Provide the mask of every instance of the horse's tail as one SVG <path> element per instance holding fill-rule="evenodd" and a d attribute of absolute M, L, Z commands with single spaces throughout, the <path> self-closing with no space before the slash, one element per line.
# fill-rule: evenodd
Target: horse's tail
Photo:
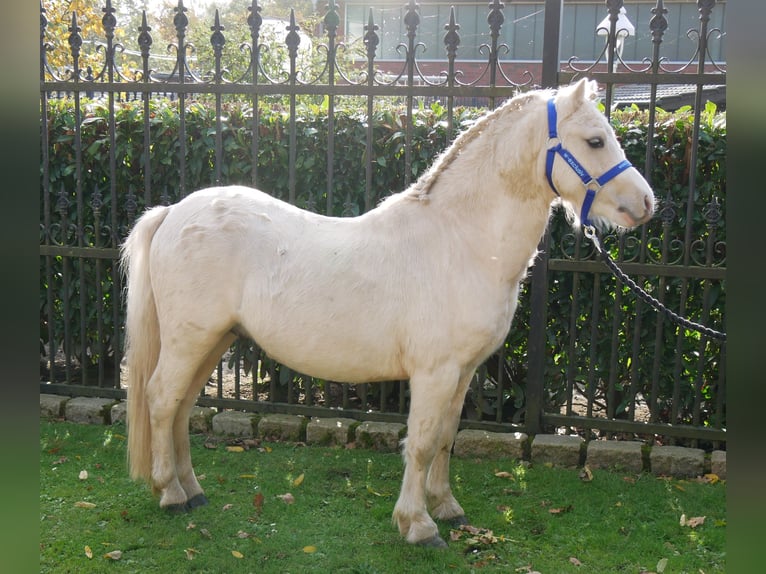
<path fill-rule="evenodd" d="M 128 461 L 132 479 L 144 478 L 150 482 L 152 467 L 150 414 L 147 401 L 146 386 L 157 365 L 160 348 L 159 324 L 149 269 L 149 252 L 153 237 L 169 212 L 170 207 L 158 206 L 145 213 L 138 221 L 121 247 L 121 267 L 126 276 L 127 294 L 126 336 L 127 388 Z"/>

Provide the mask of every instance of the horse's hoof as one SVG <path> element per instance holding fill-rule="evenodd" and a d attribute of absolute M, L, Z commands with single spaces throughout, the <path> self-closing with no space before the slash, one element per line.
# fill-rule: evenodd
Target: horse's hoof
<path fill-rule="evenodd" d="M 185 504 L 186 510 L 192 510 L 195 508 L 203 506 L 208 504 L 208 500 L 204 494 L 200 493 L 200 494 L 196 495 L 188 500 Z"/>
<path fill-rule="evenodd" d="M 448 547 L 447 543 L 437 534 L 429 538 L 418 541 L 416 545 L 428 548 L 432 548 L 443 549 Z"/>
<path fill-rule="evenodd" d="M 447 520 L 447 524 L 448 523 L 452 529 L 458 529 L 462 526 L 466 526 L 470 524 L 468 520 L 465 515 L 458 515 Z"/>
<path fill-rule="evenodd" d="M 187 502 L 182 504 L 172 504 L 162 507 L 168 514 L 182 514 L 188 512 Z"/>

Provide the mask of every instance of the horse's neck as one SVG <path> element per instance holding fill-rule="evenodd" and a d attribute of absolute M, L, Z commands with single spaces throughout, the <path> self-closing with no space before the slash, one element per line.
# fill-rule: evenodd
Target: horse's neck
<path fill-rule="evenodd" d="M 471 243 L 476 250 L 486 249 L 493 252 L 505 274 L 512 280 L 527 267 L 529 258 L 533 256 L 548 222 L 553 195 L 545 183 L 543 173 L 538 173 L 540 148 L 545 138 L 534 132 L 529 118 L 520 118 L 517 113 L 512 124 L 505 117 L 487 126 L 483 133 L 472 141 L 442 170 L 429 193 L 435 208 L 442 211 L 442 216 L 450 219 L 455 233 L 461 230 L 465 241 Z"/>

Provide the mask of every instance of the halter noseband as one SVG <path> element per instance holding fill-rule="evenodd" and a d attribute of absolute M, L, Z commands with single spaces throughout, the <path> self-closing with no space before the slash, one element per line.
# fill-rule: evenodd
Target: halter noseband
<path fill-rule="evenodd" d="M 556 154 L 560 155 L 579 177 L 586 188 L 586 195 L 581 210 L 580 218 L 583 225 L 588 226 L 592 225 L 588 215 L 596 194 L 605 184 L 633 165 L 627 159 L 622 161 L 597 178 L 593 178 L 587 171 L 567 149 L 563 147 L 561 141 L 558 142 L 547 150 L 546 161 L 546 176 L 550 186 L 556 195 L 560 196 L 552 180 L 553 167 Z M 548 130 L 549 140 L 559 140 L 557 132 L 557 114 L 554 99 L 550 98 L 547 103 L 548 119 Z"/>

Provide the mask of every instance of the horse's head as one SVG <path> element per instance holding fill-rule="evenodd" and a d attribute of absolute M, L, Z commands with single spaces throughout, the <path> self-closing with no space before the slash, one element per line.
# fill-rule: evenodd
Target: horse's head
<path fill-rule="evenodd" d="M 589 225 L 592 221 L 625 227 L 634 227 L 650 220 L 654 210 L 654 196 L 651 188 L 639 172 L 628 163 L 610 124 L 595 104 L 596 83 L 586 80 L 582 80 L 573 85 L 559 90 L 555 97 L 549 101 L 547 110 L 549 139 L 546 149 L 546 174 L 550 186 L 577 215 L 584 224 Z"/>

